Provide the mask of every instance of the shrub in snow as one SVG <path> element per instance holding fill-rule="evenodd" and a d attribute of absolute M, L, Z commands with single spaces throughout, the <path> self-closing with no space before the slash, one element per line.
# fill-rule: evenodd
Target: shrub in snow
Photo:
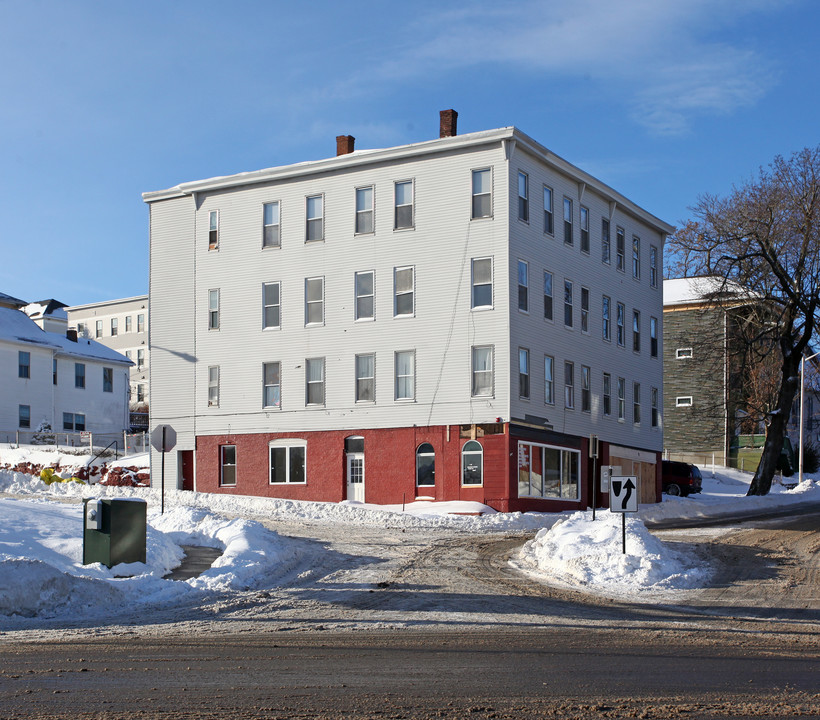
<path fill-rule="evenodd" d="M 56 443 L 54 433 L 50 423 L 44 418 L 37 427 L 31 441 L 31 445 L 53 445 Z"/>

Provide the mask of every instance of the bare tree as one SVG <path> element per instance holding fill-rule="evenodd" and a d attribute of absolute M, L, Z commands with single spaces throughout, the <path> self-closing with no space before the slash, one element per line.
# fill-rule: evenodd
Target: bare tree
<path fill-rule="evenodd" d="M 766 495 L 770 490 L 794 398 L 799 392 L 799 374 L 800 360 L 817 328 L 820 297 L 820 148 L 806 148 L 787 158 L 778 156 L 768 168 L 761 168 L 757 176 L 736 188 L 725 198 L 704 194 L 692 210 L 694 218 L 678 231 L 667 245 L 674 261 L 667 263 L 671 270 L 688 274 L 716 275 L 742 288 L 759 303 L 765 315 L 753 330 L 759 344 L 778 349 L 779 372 L 774 404 L 768 411 L 767 437 L 760 463 L 748 491 L 748 495 Z"/>

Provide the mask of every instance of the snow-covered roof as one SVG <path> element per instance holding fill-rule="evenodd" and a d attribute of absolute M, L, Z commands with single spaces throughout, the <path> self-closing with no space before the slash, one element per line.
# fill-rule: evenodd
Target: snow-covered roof
<path fill-rule="evenodd" d="M 67 319 L 67 314 L 65 310 L 67 306 L 59 301 L 51 299 L 30 303 L 22 308 L 22 311 L 32 318 L 36 317 L 49 316 L 55 318 Z"/>
<path fill-rule="evenodd" d="M 40 328 L 30 317 L 23 312 L 9 308 L 0 307 L 0 342 L 5 341 L 17 344 L 40 346 L 57 352 L 61 354 L 81 357 L 128 365 L 134 364 L 123 355 L 93 340 L 81 338 L 76 341 L 71 340 L 63 335 L 46 331 Z"/>
<path fill-rule="evenodd" d="M 700 303 L 707 299 L 714 301 L 717 293 L 720 299 L 733 300 L 743 299 L 750 300 L 754 298 L 754 294 L 746 290 L 741 286 L 733 281 L 717 276 L 701 276 L 663 280 L 663 306 L 667 306 Z"/>
<path fill-rule="evenodd" d="M 19 299 L 1 292 L 0 293 L 0 306 L 4 305 L 14 307 L 22 307 L 26 305 L 25 301 Z"/>

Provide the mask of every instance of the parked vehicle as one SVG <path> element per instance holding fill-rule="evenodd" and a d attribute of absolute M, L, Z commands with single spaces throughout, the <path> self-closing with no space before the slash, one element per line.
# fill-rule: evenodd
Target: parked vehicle
<path fill-rule="evenodd" d="M 702 474 L 697 466 L 685 462 L 662 460 L 662 491 L 670 495 L 677 496 L 684 496 L 701 492 L 702 486 Z"/>

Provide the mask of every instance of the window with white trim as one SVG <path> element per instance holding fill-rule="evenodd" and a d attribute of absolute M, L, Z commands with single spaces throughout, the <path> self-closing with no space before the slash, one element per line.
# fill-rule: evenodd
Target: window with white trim
<path fill-rule="evenodd" d="M 220 486 L 235 487 L 237 480 L 237 470 L 236 445 L 219 445 L 220 469 Z"/>
<path fill-rule="evenodd" d="M 413 316 L 415 311 L 414 292 L 414 266 L 408 267 L 398 267 L 394 268 L 394 317 L 409 317 Z"/>
<path fill-rule="evenodd" d="M 565 244 L 572 245 L 574 241 L 573 238 L 573 202 L 571 199 L 564 197 L 563 201 L 564 231 L 564 240 Z"/>
<path fill-rule="evenodd" d="M 625 379 L 619 377 L 617 383 L 618 418 L 619 421 L 625 421 Z"/>
<path fill-rule="evenodd" d="M 519 171 L 518 176 L 518 219 L 524 222 L 529 222 L 528 193 L 528 176 L 526 173 Z"/>
<path fill-rule="evenodd" d="M 553 319 L 553 276 L 551 272 L 545 271 L 544 274 L 544 319 L 552 321 Z"/>
<path fill-rule="evenodd" d="M 618 271 L 625 272 L 625 230 L 620 227 L 616 227 L 616 268 Z"/>
<path fill-rule="evenodd" d="M 86 376 L 86 367 L 84 363 L 75 362 L 75 388 L 79 388 L 84 389 L 86 386 L 85 378 Z"/>
<path fill-rule="evenodd" d="M 641 343 L 640 328 L 640 312 L 636 310 L 633 310 L 633 322 L 632 326 L 633 338 L 633 352 L 640 352 Z"/>
<path fill-rule="evenodd" d="M 305 242 L 323 241 L 324 235 L 323 195 L 319 194 L 306 197 L 306 231 Z"/>
<path fill-rule="evenodd" d="M 591 413 L 591 369 L 587 366 L 582 366 L 582 406 L 581 408 L 582 412 Z"/>
<path fill-rule="evenodd" d="M 320 325 L 324 324 L 324 277 L 305 278 L 305 325 Z"/>
<path fill-rule="evenodd" d="M 118 318 L 111 318 L 110 323 L 110 333 L 112 337 L 119 335 L 118 334 Z"/>
<path fill-rule="evenodd" d="M 650 395 L 651 401 L 651 428 L 658 428 L 660 423 L 659 406 L 659 392 L 657 387 L 651 387 Z"/>
<path fill-rule="evenodd" d="M 357 402 L 366 402 L 371 403 L 375 402 L 375 354 L 369 353 L 355 356 L 356 390 L 355 398 Z"/>
<path fill-rule="evenodd" d="M 527 497 L 570 500 L 578 501 L 580 494 L 580 455 L 578 451 L 528 442 L 518 441 L 518 497 Z"/>
<path fill-rule="evenodd" d="M 29 351 L 18 351 L 18 378 L 30 379 L 31 375 L 31 355 Z"/>
<path fill-rule="evenodd" d="M 113 392 L 113 368 L 107 367 L 103 367 L 103 392 Z"/>
<path fill-rule="evenodd" d="M 218 407 L 220 399 L 220 366 L 208 366 L 208 407 Z"/>
<path fill-rule="evenodd" d="M 676 407 L 691 407 L 693 404 L 693 396 L 677 396 L 676 399 Z"/>
<path fill-rule="evenodd" d="M 544 366 L 545 372 L 545 404 L 553 405 L 555 401 L 554 394 L 554 358 L 550 356 L 545 356 Z"/>
<path fill-rule="evenodd" d="M 263 302 L 263 329 L 280 328 L 281 324 L 281 303 L 280 282 L 273 282 L 271 283 L 264 283 L 262 296 Z"/>
<path fill-rule="evenodd" d="M 219 240 L 219 210 L 211 210 L 209 213 L 209 226 L 208 237 L 209 249 L 217 249 Z"/>
<path fill-rule="evenodd" d="M 140 347 L 137 351 L 137 359 L 136 363 L 137 365 L 137 369 L 140 370 L 145 367 L 145 350 Z"/>
<path fill-rule="evenodd" d="M 471 393 L 473 397 L 493 397 L 494 389 L 493 356 L 493 346 L 474 346 L 472 349 L 472 391 Z"/>
<path fill-rule="evenodd" d="M 281 404 L 281 365 L 279 361 L 263 363 L 263 407 L 268 408 L 279 408 Z"/>
<path fill-rule="evenodd" d="M 269 474 L 269 484 L 273 485 L 282 484 L 306 484 L 306 451 L 307 441 L 298 439 L 286 438 L 274 440 L 269 442 L 270 469 Z"/>
<path fill-rule="evenodd" d="M 416 485 L 420 487 L 431 487 L 435 486 L 435 450 L 431 444 L 425 442 L 420 445 L 416 452 Z"/>
<path fill-rule="evenodd" d="M 633 382 L 633 423 L 637 425 L 641 423 L 641 384 L 637 382 Z"/>
<path fill-rule="evenodd" d="M 554 235 L 554 222 L 553 199 L 553 189 L 545 185 L 543 188 L 544 206 L 544 232 L 551 235 Z"/>
<path fill-rule="evenodd" d="M 127 333 L 131 333 L 132 331 L 132 316 L 129 315 L 125 317 L 125 332 Z"/>
<path fill-rule="evenodd" d="M 625 307 L 623 303 L 617 303 L 616 312 L 617 345 L 621 347 L 625 347 Z"/>
<path fill-rule="evenodd" d="M 581 252 L 588 254 L 590 253 L 589 224 L 589 209 L 582 205 L 580 207 L 580 248 Z"/>
<path fill-rule="evenodd" d="M 693 356 L 693 348 L 680 348 L 676 349 L 676 359 L 691 359 Z"/>
<path fill-rule="evenodd" d="M 394 189 L 394 229 L 412 229 L 414 226 L 414 188 L 412 180 L 395 182 Z"/>
<path fill-rule="evenodd" d="M 220 289 L 212 289 L 208 291 L 208 330 L 218 330 L 220 326 Z"/>
<path fill-rule="evenodd" d="M 374 233 L 374 189 L 372 185 L 367 187 L 357 188 L 355 192 L 356 211 L 355 222 L 355 233 L 358 234 Z"/>
<path fill-rule="evenodd" d="M 466 442 L 462 449 L 462 485 L 469 486 L 479 486 L 483 484 L 483 449 L 480 443 L 474 439 Z"/>
<path fill-rule="evenodd" d="M 308 406 L 312 405 L 316 406 L 325 404 L 325 358 L 308 358 L 305 362 L 305 374 L 306 392 L 305 401 Z"/>
<path fill-rule="evenodd" d="M 528 263 L 519 259 L 518 264 L 518 309 L 524 312 L 528 312 Z"/>
<path fill-rule="evenodd" d="M 472 170 L 472 198 L 471 215 L 472 219 L 484 218 L 492 216 L 492 174 L 490 169 Z"/>
<path fill-rule="evenodd" d="M 582 287 L 581 290 L 581 331 L 585 333 L 589 332 L 589 289 Z"/>
<path fill-rule="evenodd" d="M 492 258 L 474 258 L 471 262 L 472 288 L 472 308 L 491 308 L 493 305 L 493 275 Z"/>
<path fill-rule="evenodd" d="M 565 361 L 565 380 L 564 384 L 565 390 L 565 408 L 570 409 L 574 409 L 574 363 L 570 361 Z"/>
<path fill-rule="evenodd" d="M 141 333 L 145 331 L 145 315 L 141 313 L 137 315 L 137 333 Z"/>
<path fill-rule="evenodd" d="M 103 336 L 103 321 L 98 319 L 95 323 L 95 338 L 99 338 Z"/>
<path fill-rule="evenodd" d="M 415 351 L 396 351 L 394 357 L 395 385 L 395 400 L 415 400 Z"/>
<path fill-rule="evenodd" d="M 354 284 L 355 288 L 355 320 L 374 320 L 375 283 L 374 278 L 374 271 L 355 272 Z"/>
<path fill-rule="evenodd" d="M 564 285 L 564 326 L 570 328 L 573 326 L 573 284 L 570 280 L 565 280 Z"/>
<path fill-rule="evenodd" d="M 658 275 L 657 268 L 657 248 L 654 246 L 650 246 L 650 264 L 649 268 L 650 276 L 650 287 L 657 287 L 658 283 L 657 276 Z"/>
<path fill-rule="evenodd" d="M 519 348 L 519 397 L 523 399 L 528 399 L 530 395 L 530 383 L 529 360 L 529 350 L 525 348 Z"/>
<path fill-rule="evenodd" d="M 85 431 L 86 427 L 85 419 L 86 419 L 84 414 L 65 412 L 63 414 L 63 430 L 68 431 L 80 432 Z"/>
<path fill-rule="evenodd" d="M 18 405 L 18 426 L 21 428 L 30 428 L 31 424 L 31 410 L 29 405 Z"/>
<path fill-rule="evenodd" d="M 608 218 L 602 216 L 602 262 L 609 265 L 611 262 L 611 245 L 610 222 Z"/>
<path fill-rule="evenodd" d="M 602 398 L 603 402 L 603 416 L 611 416 L 611 375 L 608 373 L 604 373 L 603 376 Z"/>
<path fill-rule="evenodd" d="M 279 201 L 263 203 L 263 225 L 262 248 L 272 248 L 281 246 L 280 209 L 280 205 Z"/>
<path fill-rule="evenodd" d="M 658 357 L 658 328 L 657 330 L 658 320 L 654 317 L 650 317 L 650 357 Z"/>
<path fill-rule="evenodd" d="M 610 318 L 611 298 L 605 295 L 602 298 L 602 335 L 604 340 L 609 341 L 611 340 Z"/>
<path fill-rule="evenodd" d="M 640 279 L 640 240 L 638 237 L 633 235 L 632 244 L 632 270 L 633 278 Z"/>

